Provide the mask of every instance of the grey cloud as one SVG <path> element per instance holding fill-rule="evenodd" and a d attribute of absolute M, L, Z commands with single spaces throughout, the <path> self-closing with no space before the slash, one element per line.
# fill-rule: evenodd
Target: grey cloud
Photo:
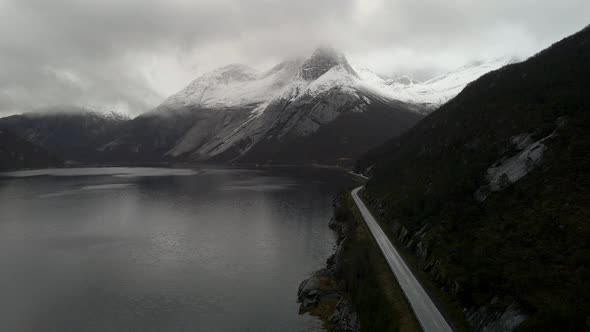
<path fill-rule="evenodd" d="M 230 62 L 241 62 L 257 66 L 268 65 L 287 57 L 306 54 L 319 43 L 330 43 L 340 48 L 356 63 L 367 63 L 383 74 L 407 73 L 424 77 L 482 57 L 504 55 L 528 56 L 557 40 L 582 28 L 590 16 L 590 3 L 586 0 L 555 1 L 551 0 L 493 1 L 456 0 L 452 1 L 426 0 L 419 1 L 405 0 L 203 0 L 199 1 L 181 0 L 0 0 L 0 115 L 63 104 L 91 105 L 99 107 L 114 108 L 134 114 L 146 111 L 158 104 L 168 94 L 181 87 L 198 74 Z"/>

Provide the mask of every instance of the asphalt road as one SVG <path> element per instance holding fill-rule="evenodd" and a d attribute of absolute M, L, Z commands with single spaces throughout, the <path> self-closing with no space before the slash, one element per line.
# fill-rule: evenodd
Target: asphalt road
<path fill-rule="evenodd" d="M 363 187 L 358 187 L 352 191 L 352 196 L 357 206 L 388 263 L 391 269 L 398 281 L 422 328 L 426 332 L 437 332 L 452 331 L 452 330 L 438 309 L 413 274 L 383 231 L 362 200 L 358 195 L 359 190 Z"/>

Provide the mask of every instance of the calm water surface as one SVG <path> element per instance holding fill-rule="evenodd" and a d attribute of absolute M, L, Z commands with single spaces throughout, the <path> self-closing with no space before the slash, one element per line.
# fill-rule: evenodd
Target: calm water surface
<path fill-rule="evenodd" d="M 268 171 L 225 169 L 91 168 L 14 172 L 0 177 L 0 331 L 303 331 L 317 329 L 319 324 L 313 317 L 297 315 L 296 291 L 299 284 L 308 274 L 321 267 L 332 251 L 335 240 L 327 225 L 331 215 L 331 200 L 334 193 L 350 183 L 345 174 L 322 170 Z"/>

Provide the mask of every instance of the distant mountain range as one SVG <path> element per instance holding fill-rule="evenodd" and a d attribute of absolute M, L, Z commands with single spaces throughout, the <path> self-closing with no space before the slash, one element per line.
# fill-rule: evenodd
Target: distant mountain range
<path fill-rule="evenodd" d="M 0 119 L 0 127 L 5 129 L 65 160 L 82 163 L 187 161 L 262 164 L 331 164 L 351 165 L 354 159 L 380 144 L 408 130 L 427 114 L 459 93 L 468 83 L 487 72 L 498 68 L 509 62 L 503 59 L 475 64 L 419 84 L 409 79 L 384 80 L 366 70 L 354 70 L 343 54 L 331 48 L 319 48 L 308 58 L 285 61 L 266 71 L 260 72 L 244 65 L 230 65 L 201 76 L 153 110 L 133 119 L 94 112 L 66 110 L 41 114 L 23 114 Z"/>
<path fill-rule="evenodd" d="M 518 62 L 515 58 L 505 57 L 503 58 L 495 58 L 485 61 L 474 62 L 451 72 L 435 77 L 424 82 L 416 81 L 408 77 L 401 77 L 393 79 L 383 79 L 368 70 L 358 71 L 364 83 L 370 89 L 388 97 L 388 98 L 425 106 L 428 114 L 460 93 L 466 85 L 487 73 L 498 69 L 509 64 Z"/>

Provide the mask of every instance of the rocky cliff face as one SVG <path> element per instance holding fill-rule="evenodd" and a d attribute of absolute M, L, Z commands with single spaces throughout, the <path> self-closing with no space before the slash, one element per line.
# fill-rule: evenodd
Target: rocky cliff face
<path fill-rule="evenodd" d="M 330 47 L 321 47 L 314 52 L 309 59 L 306 60 L 301 66 L 299 77 L 306 81 L 313 81 L 319 78 L 330 70 L 335 67 L 339 67 L 348 74 L 358 78 L 356 73 L 349 63 L 344 54 Z"/>

